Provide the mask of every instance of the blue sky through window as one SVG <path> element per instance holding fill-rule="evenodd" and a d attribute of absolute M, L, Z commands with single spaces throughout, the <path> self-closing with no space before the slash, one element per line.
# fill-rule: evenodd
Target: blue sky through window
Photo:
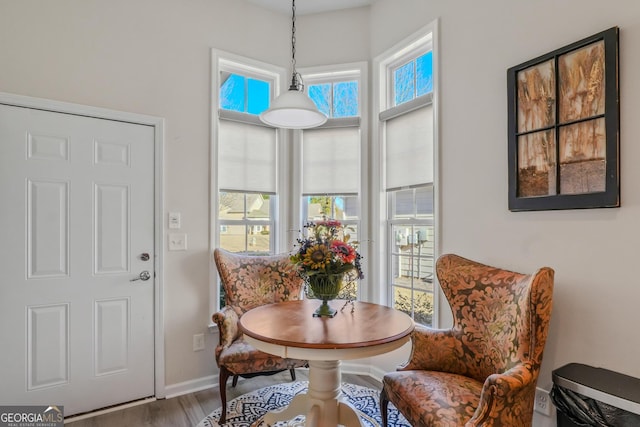
<path fill-rule="evenodd" d="M 247 113 L 258 115 L 269 108 L 270 100 L 270 87 L 269 83 L 261 80 L 253 79 L 248 79 L 248 104 Z"/>
<path fill-rule="evenodd" d="M 226 80 L 224 80 L 220 88 L 220 108 L 223 109 L 235 111 L 257 115 L 268 109 L 270 104 L 270 83 L 262 80 L 250 78 L 236 74 L 230 74 Z"/>
<path fill-rule="evenodd" d="M 358 89 L 357 82 L 353 81 L 343 82 L 334 84 L 334 117 L 352 117 L 358 115 Z"/>
<path fill-rule="evenodd" d="M 431 51 L 399 67 L 394 70 L 394 96 L 395 106 L 409 101 L 419 96 L 428 94 L 433 91 L 433 55 Z"/>
<path fill-rule="evenodd" d="M 337 118 L 338 117 L 353 117 L 359 115 L 358 94 L 358 81 L 349 81 L 345 82 L 327 83 L 308 85 L 308 92 L 309 96 L 316 105 L 320 111 L 329 117 Z"/>
<path fill-rule="evenodd" d="M 424 95 L 433 91 L 433 53 L 431 51 L 421 56 L 416 59 L 417 79 L 417 90 L 416 95 L 419 96 Z"/>
<path fill-rule="evenodd" d="M 312 85 L 308 86 L 308 93 L 309 97 L 313 100 L 319 110 L 324 114 L 329 117 L 331 116 L 330 105 L 331 83 L 322 84 Z"/>
<path fill-rule="evenodd" d="M 220 89 L 220 108 L 229 110 L 258 115 L 269 108 L 270 102 L 270 82 L 247 77 L 237 74 L 230 74 L 222 83 Z M 359 86 L 357 81 L 345 81 L 341 82 L 316 84 L 308 86 L 308 94 L 320 111 L 329 117 L 353 117 L 359 114 L 358 96 Z"/>

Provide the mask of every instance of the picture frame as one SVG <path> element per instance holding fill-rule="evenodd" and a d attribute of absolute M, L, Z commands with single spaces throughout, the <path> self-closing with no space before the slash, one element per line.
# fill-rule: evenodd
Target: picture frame
<path fill-rule="evenodd" d="M 613 27 L 594 35 L 508 69 L 507 74 L 508 96 L 508 171 L 509 211 L 519 211 L 620 207 L 619 157 L 619 28 Z"/>

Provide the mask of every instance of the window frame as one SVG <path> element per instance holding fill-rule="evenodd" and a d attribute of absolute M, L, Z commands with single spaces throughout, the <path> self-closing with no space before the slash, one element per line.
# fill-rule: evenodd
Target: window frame
<path fill-rule="evenodd" d="M 356 80 L 358 83 L 358 115 L 347 117 L 328 117 L 327 122 L 315 129 L 335 127 L 343 127 L 360 126 L 362 131 L 366 122 L 365 117 L 365 107 L 367 87 L 367 62 L 358 62 L 353 63 L 301 68 L 298 71 L 302 74 L 306 92 L 310 85 L 329 83 L 337 83 Z"/>
<path fill-rule="evenodd" d="M 209 230 L 209 246 L 211 255 L 214 249 L 220 245 L 219 232 L 221 225 L 228 225 L 226 221 L 220 221 L 219 214 L 219 196 L 220 190 L 217 177 L 219 120 L 228 120 L 253 125 L 266 126 L 259 119 L 258 115 L 230 110 L 224 110 L 220 108 L 220 93 L 221 73 L 226 72 L 240 74 L 246 77 L 269 81 L 270 85 L 270 103 L 281 92 L 282 82 L 286 82 L 286 69 L 281 67 L 216 49 L 211 49 L 211 80 L 210 105 L 211 111 L 210 148 L 210 195 L 209 216 L 211 223 Z M 289 201 L 287 197 L 287 181 L 282 172 L 281 165 L 288 164 L 288 159 L 285 147 L 288 140 L 287 133 L 280 129 L 273 129 L 276 134 L 276 187 L 275 202 L 271 201 L 270 211 L 272 219 L 270 234 L 270 248 L 273 253 L 279 252 L 281 248 L 290 243 L 287 241 L 288 231 L 291 227 L 286 218 L 281 218 L 280 214 Z M 220 288 L 218 274 L 212 255 L 209 260 L 209 276 L 210 312 L 213 313 L 219 310 Z M 260 225 L 253 219 L 251 224 Z"/>
<path fill-rule="evenodd" d="M 275 243 L 276 219 L 273 212 L 277 212 L 277 196 L 273 195 L 269 199 L 269 209 L 270 217 L 268 220 L 264 219 L 252 219 L 248 217 L 247 196 L 254 194 L 262 196 L 264 193 L 243 192 L 235 191 L 233 192 L 225 192 L 228 193 L 243 194 L 243 213 L 242 218 L 236 219 L 225 219 L 218 217 L 217 223 L 219 228 L 217 228 L 218 234 L 217 245 L 220 246 L 220 237 L 222 233 L 222 228 L 227 226 L 227 229 L 232 226 L 241 226 L 245 227 L 245 237 L 247 236 L 246 232 L 246 228 L 252 226 L 268 226 L 270 231 L 269 248 L 269 254 L 274 254 L 276 246 Z M 245 253 L 252 254 L 246 241 L 245 242 Z M 223 192 L 219 190 L 218 192 L 218 196 Z"/>
<path fill-rule="evenodd" d="M 359 190 L 358 194 L 302 194 L 302 142 L 304 131 L 297 131 L 294 135 L 292 152 L 296 161 L 295 169 L 296 175 L 294 192 L 295 198 L 299 199 L 298 229 L 303 230 L 302 225 L 307 221 L 308 215 L 305 199 L 309 196 L 358 196 L 358 220 L 340 220 L 344 225 L 356 225 L 357 233 L 353 238 L 361 242 L 357 250 L 362 256 L 362 268 L 366 278 L 358 283 L 357 298 L 363 300 L 371 300 L 371 285 L 373 281 L 368 278 L 368 266 L 369 240 L 364 241 L 368 231 L 368 216 L 369 190 L 368 175 L 369 167 L 367 159 L 369 155 L 368 132 L 368 78 L 368 62 L 359 62 L 300 68 L 299 71 L 303 77 L 305 89 L 312 84 L 334 83 L 357 80 L 358 88 L 358 115 L 349 117 L 329 117 L 326 123 L 314 129 L 342 127 L 358 127 L 360 132 L 360 159 Z"/>
<path fill-rule="evenodd" d="M 352 75 L 347 74 L 342 77 L 344 78 L 334 77 L 326 80 L 318 79 L 305 85 L 308 94 L 312 86 L 321 85 L 330 85 L 329 101 L 329 114 L 326 116 L 331 119 L 344 118 L 360 117 L 361 113 L 361 105 L 358 103 L 356 114 L 348 116 L 335 117 L 335 103 L 334 105 L 335 98 L 335 88 L 338 84 L 355 82 L 358 86 L 358 100 L 359 102 L 359 93 L 361 89 L 359 75 L 350 76 Z M 310 94 L 309 97 L 313 100 Z"/>
<path fill-rule="evenodd" d="M 439 199 L 439 135 L 438 130 L 439 116 L 438 107 L 439 21 L 435 20 L 374 58 L 373 70 L 374 74 L 374 95 L 372 116 L 374 121 L 374 134 L 372 140 L 373 149 L 372 154 L 373 173 L 379 179 L 373 179 L 371 223 L 376 225 L 372 229 L 372 238 L 379 242 L 372 261 L 378 265 L 376 283 L 379 283 L 378 295 L 380 303 L 392 306 L 394 301 L 393 290 L 392 247 L 392 232 L 394 225 L 408 223 L 414 225 L 427 225 L 430 220 L 433 224 L 433 259 L 437 259 L 440 252 Z M 433 219 L 395 219 L 391 217 L 391 194 L 385 187 L 386 180 L 385 143 L 386 121 L 390 119 L 428 105 L 433 104 Z M 430 49 L 433 53 L 432 60 L 433 92 L 419 96 L 410 101 L 394 106 L 393 73 L 396 68 L 428 52 Z M 438 288 L 434 276 L 433 327 L 438 327 L 441 315 L 439 307 L 442 296 Z"/>
<path fill-rule="evenodd" d="M 407 189 L 392 190 L 387 192 L 388 213 L 388 234 L 387 238 L 388 246 L 388 275 L 389 299 L 391 304 L 395 304 L 394 293 L 396 287 L 410 289 L 412 297 L 411 311 L 410 316 L 415 319 L 415 306 L 413 303 L 413 295 L 417 288 L 414 286 L 415 278 L 412 274 L 410 287 L 402 286 L 394 283 L 394 273 L 393 269 L 394 257 L 400 258 L 402 254 L 394 250 L 395 243 L 394 228 L 401 226 L 414 228 L 421 227 L 432 227 L 433 231 L 433 236 L 435 236 L 435 223 L 434 216 L 428 217 L 420 217 L 416 207 L 417 203 L 416 190 L 428 186 L 419 186 L 411 188 L 413 192 L 412 198 L 413 210 L 411 215 L 395 216 L 396 196 L 401 191 L 406 191 Z M 423 292 L 432 294 L 434 306 L 432 325 L 426 325 L 432 327 L 436 317 L 435 305 L 437 300 L 435 274 L 434 268 L 436 255 L 435 248 L 435 238 L 431 255 L 414 254 L 413 245 L 411 252 L 408 256 L 413 260 L 417 259 L 418 261 L 431 259 L 432 274 L 431 281 L 433 289 L 431 292 L 425 291 Z"/>
<path fill-rule="evenodd" d="M 417 58 L 433 50 L 433 42 L 432 40 L 419 46 L 415 49 L 402 52 L 386 66 L 386 81 L 388 82 L 395 83 L 395 71 L 410 62 L 416 62 Z M 387 93 L 386 108 L 385 110 L 396 108 L 408 103 L 413 102 L 421 98 L 429 95 L 430 94 L 418 95 L 416 93 L 416 89 L 414 86 L 414 95 L 411 100 L 398 104 L 395 103 L 395 84 L 390 84 L 386 86 Z M 417 79 L 414 74 L 414 83 L 417 87 Z"/>

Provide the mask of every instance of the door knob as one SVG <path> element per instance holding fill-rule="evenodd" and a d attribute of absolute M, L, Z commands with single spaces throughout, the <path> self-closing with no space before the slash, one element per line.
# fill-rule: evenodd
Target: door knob
<path fill-rule="evenodd" d="M 135 278 L 130 280 L 131 282 L 139 280 L 145 281 L 149 280 L 151 276 L 149 272 L 149 271 L 144 270 L 146 271 L 142 271 L 139 275 L 139 277 Z"/>

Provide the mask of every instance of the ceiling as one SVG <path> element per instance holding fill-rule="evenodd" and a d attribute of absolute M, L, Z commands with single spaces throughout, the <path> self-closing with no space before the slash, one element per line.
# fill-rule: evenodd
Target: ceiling
<path fill-rule="evenodd" d="M 325 12 L 371 5 L 377 0 L 296 0 L 296 14 L 301 15 Z M 259 6 L 279 12 L 284 14 L 291 15 L 292 4 L 290 0 L 248 0 L 248 2 Z"/>

